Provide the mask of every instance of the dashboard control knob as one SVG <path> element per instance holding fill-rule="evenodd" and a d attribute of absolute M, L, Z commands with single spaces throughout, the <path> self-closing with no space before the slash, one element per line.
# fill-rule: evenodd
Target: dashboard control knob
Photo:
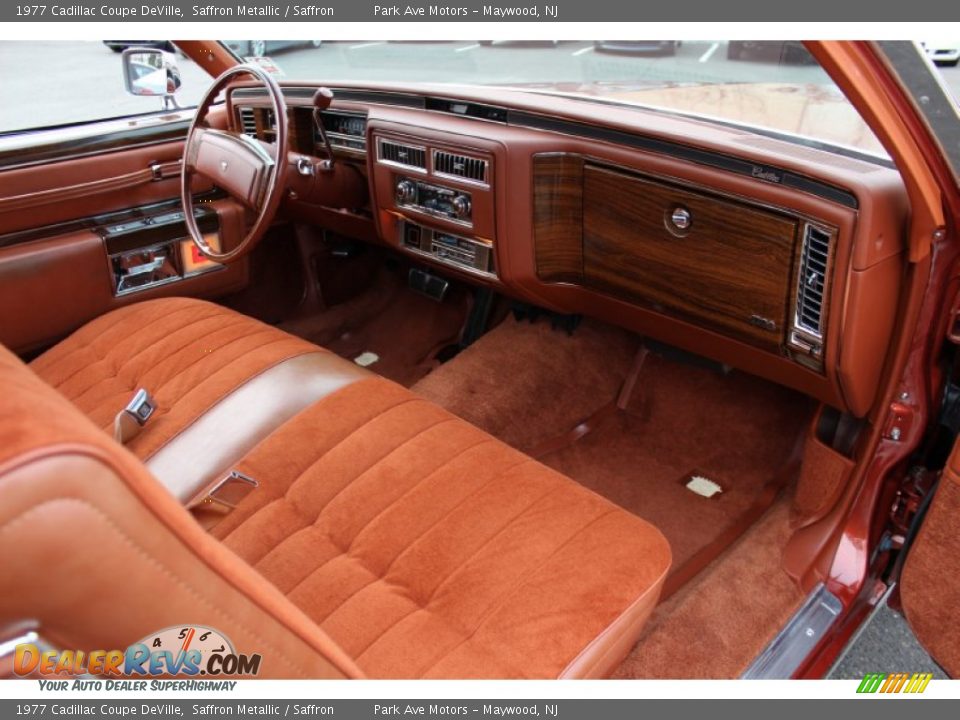
<path fill-rule="evenodd" d="M 689 211 L 685 208 L 678 206 L 672 210 L 670 217 L 670 221 L 674 227 L 679 230 L 685 230 L 689 229 L 692 223 L 692 217 Z"/>
<path fill-rule="evenodd" d="M 298 156 L 296 162 L 296 166 L 298 173 L 302 176 L 308 177 L 314 175 L 314 168 L 310 159 L 304 156 Z"/>
<path fill-rule="evenodd" d="M 453 199 L 451 204 L 456 217 L 462 219 L 467 219 L 470 217 L 471 207 L 471 202 L 469 197 L 465 195 L 456 195 Z"/>
<path fill-rule="evenodd" d="M 395 197 L 398 204 L 408 204 L 414 202 L 416 195 L 416 187 L 413 182 L 406 180 L 400 180 L 397 184 L 395 190 Z"/>

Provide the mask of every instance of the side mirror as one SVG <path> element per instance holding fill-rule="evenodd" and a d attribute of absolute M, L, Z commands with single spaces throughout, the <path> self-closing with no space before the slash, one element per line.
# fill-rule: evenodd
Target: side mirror
<path fill-rule="evenodd" d="M 122 60 L 125 89 L 129 94 L 140 97 L 151 96 L 162 97 L 163 109 L 176 109 L 178 106 L 173 95 L 181 85 L 181 78 L 174 54 L 155 49 L 133 47 L 123 51 Z"/>

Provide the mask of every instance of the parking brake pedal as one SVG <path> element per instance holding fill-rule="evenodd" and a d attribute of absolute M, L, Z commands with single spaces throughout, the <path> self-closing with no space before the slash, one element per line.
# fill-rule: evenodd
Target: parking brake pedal
<path fill-rule="evenodd" d="M 421 269 L 411 268 L 408 275 L 408 283 L 410 288 L 425 295 L 438 302 L 443 300 L 449 287 L 449 282 L 446 280 Z"/>

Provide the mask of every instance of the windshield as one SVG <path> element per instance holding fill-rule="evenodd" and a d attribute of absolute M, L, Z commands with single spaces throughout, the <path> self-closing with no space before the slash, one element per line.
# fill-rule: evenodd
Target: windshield
<path fill-rule="evenodd" d="M 882 146 L 830 78 L 799 42 L 759 41 L 608 41 L 502 42 L 250 41 L 226 41 L 226 45 L 240 58 L 268 56 L 285 79 L 330 82 L 364 81 L 498 86 L 527 91 L 557 93 L 590 99 L 660 108 L 770 130 L 856 150 L 876 156 L 885 156 Z"/>

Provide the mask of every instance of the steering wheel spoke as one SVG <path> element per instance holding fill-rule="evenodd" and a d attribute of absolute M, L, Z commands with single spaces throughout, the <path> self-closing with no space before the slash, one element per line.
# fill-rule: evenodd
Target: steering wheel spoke
<path fill-rule="evenodd" d="M 286 167 L 275 158 L 286 158 L 288 122 L 283 94 L 275 80 L 262 68 L 252 65 L 239 65 L 225 71 L 213 84 L 199 105 L 185 144 L 183 169 L 181 179 L 181 196 L 188 232 L 201 253 L 217 262 L 229 262 L 249 252 L 264 235 L 277 211 L 285 189 Z M 277 120 L 275 146 L 268 146 L 244 134 L 210 127 L 205 121 L 207 113 L 214 100 L 231 79 L 240 75 L 252 75 L 261 81 L 266 88 Z M 204 239 L 197 226 L 193 211 L 191 180 L 194 175 L 204 177 L 257 215 L 251 227 L 239 243 L 220 252 L 214 250 Z"/>

